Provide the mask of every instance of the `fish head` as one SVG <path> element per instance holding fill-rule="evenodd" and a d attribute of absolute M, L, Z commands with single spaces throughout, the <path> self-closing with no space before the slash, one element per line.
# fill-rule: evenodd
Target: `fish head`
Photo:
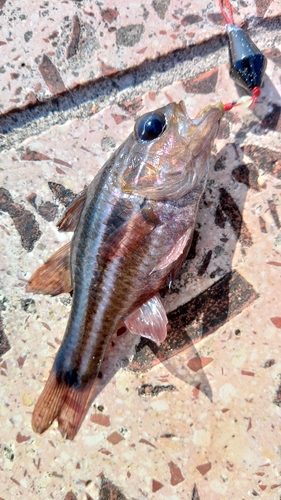
<path fill-rule="evenodd" d="M 123 191 L 153 200 L 176 200 L 181 198 L 197 186 L 206 172 L 206 164 L 218 130 L 220 121 L 223 114 L 223 105 L 218 105 L 204 111 L 193 121 L 188 115 L 184 104 L 182 100 L 180 103 L 171 103 L 159 109 L 145 114 L 137 119 L 133 133 L 130 137 L 128 150 L 124 156 L 121 178 L 121 184 Z"/>

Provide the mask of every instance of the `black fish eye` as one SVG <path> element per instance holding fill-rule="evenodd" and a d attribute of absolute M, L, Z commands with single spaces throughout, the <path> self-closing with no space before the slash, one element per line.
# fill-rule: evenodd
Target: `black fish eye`
<path fill-rule="evenodd" d="M 165 115 L 158 111 L 153 112 L 145 114 L 139 121 L 136 126 L 136 131 L 138 138 L 144 141 L 150 141 L 158 137 L 163 133 L 166 128 L 166 122 Z"/>

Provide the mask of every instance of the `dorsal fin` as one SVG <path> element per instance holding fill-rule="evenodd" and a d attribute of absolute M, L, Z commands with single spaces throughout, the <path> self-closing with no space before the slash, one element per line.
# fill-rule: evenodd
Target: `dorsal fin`
<path fill-rule="evenodd" d="M 75 231 L 76 227 L 78 223 L 86 200 L 87 188 L 85 188 L 70 204 L 67 208 L 62 218 L 57 225 L 60 231 Z"/>
<path fill-rule="evenodd" d="M 36 293 L 49 294 L 53 296 L 63 293 L 69 293 L 72 289 L 70 267 L 70 246 L 71 242 L 69 242 L 52 255 L 52 257 L 44 264 L 35 271 L 30 280 L 26 288 L 26 291 Z"/>

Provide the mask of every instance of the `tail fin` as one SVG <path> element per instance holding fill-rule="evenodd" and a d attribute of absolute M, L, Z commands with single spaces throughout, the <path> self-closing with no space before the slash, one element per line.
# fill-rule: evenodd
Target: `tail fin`
<path fill-rule="evenodd" d="M 42 434 L 51 424 L 57 418 L 61 434 L 67 439 L 73 440 L 79 429 L 91 403 L 95 385 L 95 381 L 82 388 L 69 387 L 64 381 L 58 380 L 55 371 L 52 370 L 45 386 L 34 408 L 32 419 L 32 426 L 34 431 Z"/>

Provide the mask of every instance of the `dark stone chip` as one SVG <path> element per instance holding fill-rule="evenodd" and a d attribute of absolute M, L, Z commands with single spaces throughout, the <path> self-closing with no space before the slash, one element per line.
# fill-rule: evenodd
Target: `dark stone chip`
<path fill-rule="evenodd" d="M 191 260 L 195 258 L 196 256 L 196 248 L 199 237 L 199 232 L 196 230 L 195 229 L 193 236 L 192 242 L 187 256 L 187 259 Z"/>
<path fill-rule="evenodd" d="M 266 224 L 264 219 L 260 216 L 259 217 L 259 221 L 260 229 L 262 233 L 267 233 Z"/>
<path fill-rule="evenodd" d="M 110 481 L 104 476 L 102 476 L 101 481 L 101 486 L 99 492 L 99 499 L 97 500 L 127 500 L 125 496 L 118 487 L 117 487 Z"/>
<path fill-rule="evenodd" d="M 73 15 L 73 20 L 72 31 L 69 44 L 66 50 L 66 59 L 69 59 L 74 56 L 77 52 L 79 46 L 80 36 L 81 29 L 80 22 L 78 15 Z"/>
<path fill-rule="evenodd" d="M 281 132 L 281 107 L 277 105 L 274 103 L 273 105 L 272 103 L 273 110 L 268 114 L 264 117 L 261 123 L 261 127 L 279 132 Z"/>
<path fill-rule="evenodd" d="M 246 225 L 243 220 L 242 215 L 237 204 L 228 191 L 223 188 L 220 188 L 220 200 L 219 198 L 221 208 L 236 235 L 237 239 L 241 239 L 240 240 L 243 246 L 252 246 L 252 238 L 250 233 Z"/>
<path fill-rule="evenodd" d="M 33 32 L 32 31 L 28 31 L 24 33 L 24 39 L 26 43 L 28 43 L 32 37 L 33 36 Z"/>
<path fill-rule="evenodd" d="M 63 185 L 53 182 L 48 182 L 48 185 L 50 189 L 53 194 L 59 201 L 61 203 L 66 207 L 75 199 L 76 195 L 74 192 L 69 189 L 65 188 Z"/>
<path fill-rule="evenodd" d="M 280 67 L 281 67 L 281 51 L 277 48 L 272 48 L 274 49 L 269 49 L 265 51 L 265 56 L 272 60 L 273 60 L 274 63 Z"/>
<path fill-rule="evenodd" d="M 276 205 L 274 201 L 272 200 L 268 200 L 268 203 L 269 209 L 275 224 L 278 229 L 280 229 L 281 226 L 280 221 L 278 214 Z"/>
<path fill-rule="evenodd" d="M 104 10 L 101 11 L 101 15 L 104 21 L 110 24 L 116 20 L 119 15 L 119 13 L 116 7 L 114 9 L 110 8 L 108 8 Z"/>
<path fill-rule="evenodd" d="M 16 203 L 14 203 L 9 191 L 4 188 L 0 188 L 0 210 L 9 214 L 13 220 L 15 227 L 19 233 L 21 238 L 21 242 L 24 249 L 30 252 L 34 247 L 35 242 L 41 237 L 42 233 L 36 220 L 33 214 L 29 211 L 25 209 L 20 205 Z"/>
<path fill-rule="evenodd" d="M 207 269 L 209 265 L 212 255 L 212 250 L 209 250 L 205 255 L 202 263 L 198 271 L 198 276 L 203 276 Z"/>
<path fill-rule="evenodd" d="M 129 24 L 131 25 L 124 26 L 120 28 L 116 31 L 116 41 L 117 45 L 121 46 L 132 47 L 138 43 L 141 39 L 141 37 L 144 32 L 144 28 L 143 24 Z"/>
<path fill-rule="evenodd" d="M 153 0 L 151 5 L 157 14 L 160 19 L 164 20 L 166 12 L 167 12 L 171 0 Z"/>
<path fill-rule="evenodd" d="M 214 170 L 216 171 L 220 171 L 224 170 L 226 166 L 225 165 L 225 158 L 223 157 L 219 157 L 214 166 Z"/>
<path fill-rule="evenodd" d="M 275 364 L 275 360 L 274 359 L 270 359 L 266 361 L 263 366 L 265 367 L 263 368 L 268 368 L 274 365 Z"/>
<path fill-rule="evenodd" d="M 56 217 L 58 210 L 58 206 L 53 203 L 49 201 L 42 203 L 38 208 L 38 212 L 43 218 L 49 222 L 53 221 Z"/>
<path fill-rule="evenodd" d="M 156 396 L 160 394 L 162 392 L 174 392 L 177 388 L 173 385 L 158 385 L 153 387 L 151 384 L 143 384 L 138 390 L 138 395 L 141 396 L 145 396 L 147 395 L 152 396 Z"/>
<path fill-rule="evenodd" d="M 244 184 L 248 187 L 249 187 L 258 191 L 260 190 L 258 183 L 258 175 L 259 177 L 258 171 L 254 164 L 242 164 L 235 168 L 232 172 L 232 177 L 237 181 Z"/>
<path fill-rule="evenodd" d="M 187 15 L 181 20 L 181 24 L 184 26 L 189 26 L 189 25 L 197 23 L 203 20 L 203 18 L 199 15 L 193 14 L 189 14 L 191 15 Z"/>
<path fill-rule="evenodd" d="M 196 485 L 195 483 L 193 488 L 191 500 L 200 500 L 199 493 Z"/>
<path fill-rule="evenodd" d="M 218 205 L 216 209 L 215 216 L 215 224 L 219 227 L 224 228 L 225 226 L 226 218 L 223 213 L 221 206 L 222 205 Z"/>
<path fill-rule="evenodd" d="M 41 62 L 38 67 L 39 70 L 43 78 L 51 93 L 54 94 L 60 93 L 65 91 L 66 89 L 62 79 L 58 70 L 54 64 L 48 56 L 44 54 Z"/>
<path fill-rule="evenodd" d="M 24 311 L 30 313 L 35 313 L 36 311 L 35 300 L 31 298 L 26 298 L 28 299 L 21 299 L 21 306 Z"/>
<path fill-rule="evenodd" d="M 280 407 L 281 407 L 281 383 L 280 383 L 276 391 L 275 397 L 273 401 L 273 403 Z"/>
<path fill-rule="evenodd" d="M 210 13 L 206 15 L 208 16 L 206 17 L 210 20 L 209 21 L 216 25 L 225 26 L 225 21 L 221 13 Z"/>
<path fill-rule="evenodd" d="M 204 73 L 193 79 L 189 80 L 183 80 L 183 84 L 184 88 L 187 93 L 207 94 L 210 93 L 215 92 L 216 88 L 217 81 L 218 75 L 218 69 L 212 69 Z"/>
<path fill-rule="evenodd" d="M 3 325 L 1 317 L 0 318 L 0 356 L 1 356 L 7 352 L 10 348 L 10 345 L 4 331 Z"/>
<path fill-rule="evenodd" d="M 66 495 L 64 499 L 65 500 L 77 500 L 77 496 L 71 491 L 69 491 Z"/>
<path fill-rule="evenodd" d="M 263 18 L 265 13 L 270 5 L 272 1 L 273 0 L 255 0 L 257 11 L 257 17 L 261 17 Z"/>
<path fill-rule="evenodd" d="M 265 171 L 270 173 L 277 178 L 281 180 L 281 173 L 280 152 L 273 151 L 267 148 L 260 147 L 253 145 L 247 145 L 241 147 L 246 156 L 250 156 L 254 162 L 257 169 L 262 169 Z"/>

